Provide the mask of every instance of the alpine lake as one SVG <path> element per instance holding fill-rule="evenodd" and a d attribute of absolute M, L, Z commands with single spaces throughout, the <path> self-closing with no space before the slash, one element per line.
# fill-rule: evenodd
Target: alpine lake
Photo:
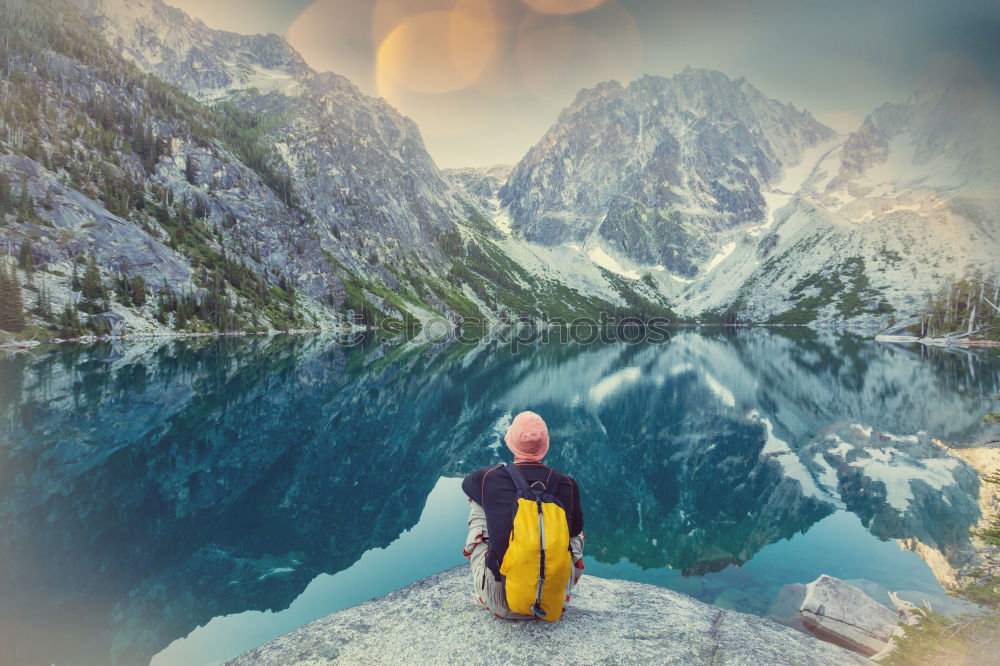
<path fill-rule="evenodd" d="M 997 428 L 982 421 L 1000 390 L 998 351 L 891 345 L 847 333 L 794 328 L 674 328 L 665 340 L 638 342 L 622 339 L 437 341 L 338 337 L 331 334 L 137 340 L 58 345 L 0 358 L 0 664 L 199 666 L 218 663 L 319 617 L 462 563 L 467 508 L 460 479 L 476 467 L 510 459 L 501 439 L 510 417 L 527 408 L 540 413 L 549 424 L 552 445 L 546 462 L 575 477 L 581 489 L 586 526 L 586 574 L 637 580 L 678 590 L 718 606 L 794 622 L 796 589 L 824 573 L 847 580 L 888 605 L 887 590 L 948 613 L 963 609 L 942 591 L 969 554 L 968 530 L 979 520 L 980 474 L 951 449 L 983 446 Z"/>

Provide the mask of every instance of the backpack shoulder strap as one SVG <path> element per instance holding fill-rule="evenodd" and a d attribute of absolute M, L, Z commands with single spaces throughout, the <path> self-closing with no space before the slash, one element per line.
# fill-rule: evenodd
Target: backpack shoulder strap
<path fill-rule="evenodd" d="M 552 468 L 549 468 L 549 473 L 543 483 L 544 491 L 549 494 L 554 494 L 557 490 L 561 482 L 564 475 Z"/>
<path fill-rule="evenodd" d="M 515 464 L 504 465 L 505 469 L 514 482 L 518 491 L 528 492 L 529 488 L 527 482 L 521 471 L 517 468 Z"/>

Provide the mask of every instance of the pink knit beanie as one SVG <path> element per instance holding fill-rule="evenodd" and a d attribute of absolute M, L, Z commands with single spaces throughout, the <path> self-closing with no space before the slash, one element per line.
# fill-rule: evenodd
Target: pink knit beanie
<path fill-rule="evenodd" d="M 530 411 L 524 411 L 517 415 L 513 420 L 506 433 L 504 440 L 509 449 L 513 452 L 516 458 L 534 462 L 540 462 L 547 452 L 549 447 L 549 437 L 546 424 L 538 414 Z"/>

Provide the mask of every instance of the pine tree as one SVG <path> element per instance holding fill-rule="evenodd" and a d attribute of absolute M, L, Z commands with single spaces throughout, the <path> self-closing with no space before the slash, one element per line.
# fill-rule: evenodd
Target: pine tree
<path fill-rule="evenodd" d="M 77 292 L 81 291 L 82 287 L 79 277 L 78 273 L 77 262 L 73 260 L 72 272 L 71 281 L 71 290 Z"/>
<path fill-rule="evenodd" d="M 91 254 L 87 261 L 83 276 L 80 282 L 82 299 L 77 307 L 83 311 L 93 314 L 109 309 L 107 301 L 108 295 L 107 290 L 103 284 L 95 256 Z"/>
<path fill-rule="evenodd" d="M 42 282 L 37 293 L 36 306 L 35 311 L 39 317 L 46 321 L 51 321 L 52 317 L 51 296 L 44 282 Z"/>
<path fill-rule="evenodd" d="M 33 257 L 33 249 L 30 240 L 25 240 L 20 247 L 18 263 L 20 268 L 28 274 L 33 274 L 35 269 L 35 263 Z"/>
<path fill-rule="evenodd" d="M 34 209 L 27 182 L 27 178 L 22 178 L 22 187 L 19 205 L 20 213 L 24 219 L 28 220 L 33 218 L 34 214 Z"/>
<path fill-rule="evenodd" d="M 76 309 L 68 302 L 59 318 L 59 333 L 61 337 L 68 338 L 76 337 L 82 334 L 83 327 Z"/>
<path fill-rule="evenodd" d="M 9 273 L 5 262 L 0 265 L 0 330 L 17 333 L 24 329 L 26 324 L 20 288 L 13 268 Z"/>
<path fill-rule="evenodd" d="M 143 276 L 134 276 L 129 283 L 132 304 L 137 307 L 142 307 L 146 301 L 146 295 L 145 282 Z"/>
<path fill-rule="evenodd" d="M 0 173 L 0 216 L 8 212 L 12 212 L 15 208 L 15 203 L 11 192 L 9 179 L 6 174 Z"/>
<path fill-rule="evenodd" d="M 95 255 L 91 254 L 88 259 L 86 268 L 81 283 L 81 292 L 84 299 L 95 303 L 105 297 L 105 290 L 102 282 Z"/>
<path fill-rule="evenodd" d="M 190 155 L 186 158 L 185 174 L 186 180 L 193 185 L 197 184 L 198 173 L 196 164 Z"/>

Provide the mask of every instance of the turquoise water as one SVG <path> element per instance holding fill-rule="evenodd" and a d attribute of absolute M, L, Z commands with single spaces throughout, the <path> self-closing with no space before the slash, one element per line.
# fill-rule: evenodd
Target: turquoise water
<path fill-rule="evenodd" d="M 939 582 L 961 564 L 967 529 L 978 520 L 976 471 L 938 445 L 971 446 L 986 440 L 991 431 L 981 420 L 1000 388 L 1000 365 L 991 354 L 886 346 L 850 335 L 710 329 L 677 331 L 668 343 L 650 344 L 552 342 L 512 346 L 502 341 L 419 346 L 403 342 L 298 336 L 68 346 L 0 360 L 0 646 L 4 664 L 214 664 L 316 618 L 460 563 L 466 509 L 459 478 L 475 467 L 506 459 L 499 438 L 511 414 L 530 407 L 548 419 L 553 442 L 549 462 L 575 476 L 583 492 L 588 539 L 586 572 L 664 585 L 727 608 L 785 618 L 795 587 L 825 573 L 850 580 L 878 597 L 889 589 L 951 609 Z"/>

